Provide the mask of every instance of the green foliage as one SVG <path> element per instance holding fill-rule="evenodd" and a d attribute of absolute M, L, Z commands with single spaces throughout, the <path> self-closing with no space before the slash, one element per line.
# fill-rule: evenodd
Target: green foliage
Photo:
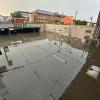
<path fill-rule="evenodd" d="M 11 16 L 14 17 L 19 18 L 23 17 L 21 13 L 19 12 L 18 12 L 11 13 Z"/>
<path fill-rule="evenodd" d="M 75 25 L 87 25 L 87 21 L 76 20 L 75 23 Z"/>
<path fill-rule="evenodd" d="M 53 20 L 51 19 L 48 20 L 49 23 L 53 23 Z"/>

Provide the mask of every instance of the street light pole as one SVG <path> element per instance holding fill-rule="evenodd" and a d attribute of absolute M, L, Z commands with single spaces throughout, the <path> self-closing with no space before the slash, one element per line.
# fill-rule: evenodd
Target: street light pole
<path fill-rule="evenodd" d="M 75 22 L 77 18 L 78 11 L 75 12 L 74 24 L 75 26 Z"/>
<path fill-rule="evenodd" d="M 91 23 L 91 27 L 92 25 L 93 17 L 94 16 L 90 17 Z"/>

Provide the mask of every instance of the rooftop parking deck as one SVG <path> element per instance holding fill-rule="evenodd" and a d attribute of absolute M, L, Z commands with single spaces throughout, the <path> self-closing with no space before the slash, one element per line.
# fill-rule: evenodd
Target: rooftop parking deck
<path fill-rule="evenodd" d="M 100 44 L 97 43 L 96 45 L 95 41 L 92 41 L 91 45 L 90 46 L 86 62 L 83 66 L 81 70 L 78 73 L 74 79 L 66 89 L 65 93 L 61 96 L 59 100 L 99 100 L 100 98 Z"/>
<path fill-rule="evenodd" d="M 89 53 L 85 52 L 83 56 L 83 50 L 78 49 L 74 48 L 69 45 L 67 49 L 67 44 L 63 43 L 59 48 L 59 42 L 55 41 L 50 42 L 48 39 L 43 39 L 45 40 L 39 40 L 31 42 L 24 43 L 19 45 L 15 47 L 13 46 L 9 46 L 9 52 L 6 53 L 7 57 L 5 57 L 4 51 L 1 47 L 2 55 L 0 55 L 0 67 L 4 65 L 7 69 L 3 72 L 2 73 L 0 79 L 0 97 L 3 99 L 0 99 L 1 100 L 58 100 L 61 95 L 65 92 L 65 90 L 78 73 L 80 71 L 86 60 L 87 54 Z M 10 67 L 7 62 L 8 61 L 10 61 L 8 60 L 12 61 L 12 65 Z M 59 50 L 60 48 L 60 52 L 58 52 Z"/>

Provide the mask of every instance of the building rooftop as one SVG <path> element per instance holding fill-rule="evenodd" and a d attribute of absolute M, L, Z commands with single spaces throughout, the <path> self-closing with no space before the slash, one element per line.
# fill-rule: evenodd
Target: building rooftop
<path fill-rule="evenodd" d="M 41 14 L 43 14 L 53 16 L 54 15 L 64 17 L 66 15 L 55 13 L 57 12 L 53 12 L 42 10 L 38 9 L 34 11 Z"/>
<path fill-rule="evenodd" d="M 52 12 L 47 11 L 38 9 L 34 11 L 37 13 L 39 13 L 47 15 L 54 15 L 54 13 Z"/>

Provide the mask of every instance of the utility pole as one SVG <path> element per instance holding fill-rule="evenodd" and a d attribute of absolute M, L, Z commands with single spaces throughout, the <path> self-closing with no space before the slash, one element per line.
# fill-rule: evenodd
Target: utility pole
<path fill-rule="evenodd" d="M 92 25 L 93 19 L 93 15 L 91 18 L 90 16 L 91 23 L 91 27 Z"/>
<path fill-rule="evenodd" d="M 90 17 L 91 22 L 92 24 L 93 18 L 93 17 L 94 16 Z"/>
<path fill-rule="evenodd" d="M 75 26 L 75 22 L 77 18 L 78 11 L 76 11 L 75 14 L 74 20 L 74 24 Z"/>

